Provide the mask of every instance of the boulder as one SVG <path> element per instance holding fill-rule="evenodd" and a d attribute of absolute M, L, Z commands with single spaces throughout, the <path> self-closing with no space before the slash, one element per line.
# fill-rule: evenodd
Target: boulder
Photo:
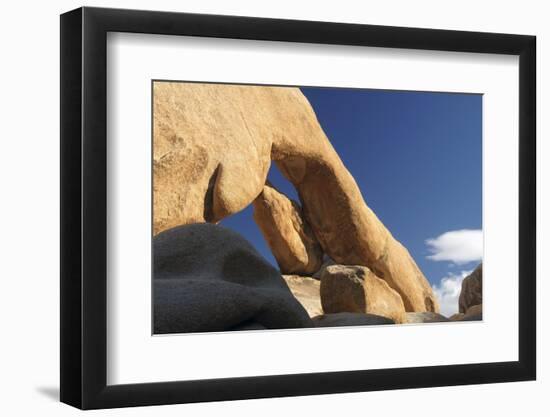
<path fill-rule="evenodd" d="M 292 200 L 277 190 L 270 184 L 266 184 L 260 194 L 254 201 L 254 219 L 268 244 L 278 264 L 282 274 L 293 274 L 306 275 L 314 273 L 321 267 L 323 254 L 320 246 L 309 226 L 302 216 L 302 210 L 298 203 Z"/>
<path fill-rule="evenodd" d="M 326 314 L 317 316 L 312 319 L 315 326 L 318 327 L 329 327 L 352 326 L 379 325 L 395 324 L 395 322 L 388 318 L 372 314 L 354 313 L 337 313 L 333 314 Z"/>
<path fill-rule="evenodd" d="M 315 272 L 312 276 L 312 278 L 314 278 L 320 280 L 323 273 L 327 266 L 335 265 L 335 262 L 331 259 L 325 256 L 323 259 L 323 263 L 319 270 Z"/>
<path fill-rule="evenodd" d="M 482 304 L 478 304 L 480 305 L 475 305 L 468 308 L 464 315 L 462 319 L 464 321 L 478 321 L 483 319 L 483 311 Z"/>
<path fill-rule="evenodd" d="M 481 321 L 483 320 L 483 316 L 480 314 L 474 314 L 470 315 L 465 315 L 462 319 L 461 321 Z"/>
<path fill-rule="evenodd" d="M 480 314 L 476 314 L 478 315 L 466 315 L 460 320 L 463 321 L 482 321 L 483 319 L 482 315 Z"/>
<path fill-rule="evenodd" d="M 477 315 L 482 314 L 482 304 L 477 304 L 479 305 L 475 305 L 468 308 L 465 313 L 465 316 L 472 315 Z"/>
<path fill-rule="evenodd" d="M 323 313 L 320 297 L 320 282 L 314 278 L 295 275 L 283 275 L 283 278 L 294 296 L 300 303 L 308 313 L 310 317 L 314 317 Z"/>
<path fill-rule="evenodd" d="M 332 265 L 325 268 L 321 277 L 320 291 L 322 308 L 325 313 L 341 313 L 341 312 L 374 314 L 390 318 L 397 323 L 403 322 L 405 317 L 405 307 L 399 294 L 395 291 L 383 280 L 379 278 L 367 267 L 361 266 Z"/>
<path fill-rule="evenodd" d="M 267 330 L 267 328 L 260 324 L 255 322 L 247 322 L 240 324 L 229 329 L 227 330 L 232 331 L 255 330 Z"/>
<path fill-rule="evenodd" d="M 457 313 L 452 315 L 448 320 L 455 321 L 478 321 L 482 320 L 482 305 L 476 305 L 471 307 L 464 313 Z"/>
<path fill-rule="evenodd" d="M 178 225 L 200 222 L 216 222 L 246 207 L 262 192 L 271 160 L 294 185 L 299 194 L 304 215 L 322 248 L 336 263 L 367 266 L 401 295 L 407 311 L 439 311 L 438 303 L 428 282 L 406 249 L 395 239 L 365 202 L 353 177 L 344 165 L 322 129 L 310 104 L 298 88 L 166 82 L 155 82 L 153 86 L 154 139 L 153 166 L 154 175 L 153 186 L 154 234 Z"/>
<path fill-rule="evenodd" d="M 406 323 L 429 323 L 444 322 L 448 322 L 451 320 L 446 317 L 440 314 L 432 312 L 407 312 L 406 315 Z"/>
<path fill-rule="evenodd" d="M 269 329 L 311 327 L 312 323 L 306 311 L 294 297 L 278 271 L 262 258 L 249 242 L 235 232 L 217 225 L 204 223 L 177 227 L 163 232 L 154 237 L 153 246 L 154 334 L 217 331 L 264 326 Z"/>
<path fill-rule="evenodd" d="M 463 280 L 461 288 L 461 292 L 459 298 L 459 312 L 464 313 L 472 306 L 482 304 L 482 264 L 480 264 L 472 273 Z"/>

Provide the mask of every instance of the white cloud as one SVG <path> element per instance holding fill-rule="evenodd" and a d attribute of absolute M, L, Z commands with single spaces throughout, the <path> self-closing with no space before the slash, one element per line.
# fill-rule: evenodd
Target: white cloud
<path fill-rule="evenodd" d="M 442 278 L 439 284 L 432 285 L 434 293 L 440 304 L 440 313 L 447 317 L 458 312 L 458 300 L 460 295 L 462 282 L 464 278 L 468 276 L 473 270 L 468 271 L 462 271 L 458 274 L 449 273 L 448 275 Z"/>
<path fill-rule="evenodd" d="M 478 229 L 477 230 L 464 229 L 460 230 L 449 231 L 437 237 L 428 239 L 425 242 L 431 254 L 426 258 L 436 261 L 450 261 L 456 264 L 463 264 L 475 261 L 481 261 L 483 253 L 483 235 L 482 230 Z"/>

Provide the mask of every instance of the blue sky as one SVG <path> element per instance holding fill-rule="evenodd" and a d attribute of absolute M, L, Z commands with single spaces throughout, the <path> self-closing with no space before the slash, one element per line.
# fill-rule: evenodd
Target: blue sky
<path fill-rule="evenodd" d="M 358 184 L 366 202 L 398 240 L 406 246 L 432 285 L 441 290 L 443 298 L 456 291 L 464 275 L 478 264 L 481 249 L 482 205 L 482 95 L 468 94 L 307 87 L 301 89 L 313 107 L 321 125 L 336 150 Z M 221 224 L 236 230 L 252 242 L 262 255 L 275 265 L 275 261 L 252 217 L 252 207 L 223 220 Z M 280 190 L 292 198 L 298 199 L 295 189 L 272 165 L 268 179 Z M 451 298 L 449 310 L 456 301 Z"/>

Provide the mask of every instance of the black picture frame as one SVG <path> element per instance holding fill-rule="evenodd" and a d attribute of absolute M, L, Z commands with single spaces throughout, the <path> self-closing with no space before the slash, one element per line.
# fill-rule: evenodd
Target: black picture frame
<path fill-rule="evenodd" d="M 61 402 L 85 409 L 290 396 L 534 380 L 536 376 L 536 99 L 536 38 L 531 36 L 288 20 L 243 17 L 95 8 L 83 7 L 61 15 L 61 307 Z M 519 361 L 507 362 L 265 376 L 121 385 L 106 385 L 107 348 L 106 337 L 107 322 L 106 303 L 107 183 L 106 40 L 108 32 L 122 32 L 345 45 L 517 55 L 519 59 L 519 291 Z"/>

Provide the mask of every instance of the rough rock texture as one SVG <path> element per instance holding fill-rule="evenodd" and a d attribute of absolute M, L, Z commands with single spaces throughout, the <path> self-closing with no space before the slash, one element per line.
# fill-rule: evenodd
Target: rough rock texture
<path fill-rule="evenodd" d="M 476 315 L 465 315 L 462 319 L 461 321 L 482 321 L 483 319 L 482 315 L 480 314 Z"/>
<path fill-rule="evenodd" d="M 314 278 L 295 275 L 283 275 L 283 278 L 294 296 L 306 310 L 311 318 L 323 313 L 320 297 L 320 282 Z"/>
<path fill-rule="evenodd" d="M 395 291 L 383 280 L 379 278 L 371 271 L 367 267 L 359 266 L 332 265 L 325 268 L 322 274 L 320 289 L 322 307 L 325 313 L 338 313 L 342 312 L 374 314 L 390 318 L 397 323 L 402 323 L 405 318 L 405 307 L 399 294 Z"/>
<path fill-rule="evenodd" d="M 255 322 L 247 322 L 240 324 L 229 329 L 227 330 L 232 331 L 253 330 L 267 330 L 267 328 L 260 324 Z"/>
<path fill-rule="evenodd" d="M 314 273 L 321 267 L 323 254 L 320 246 L 309 226 L 302 216 L 302 210 L 298 203 L 290 199 L 267 183 L 260 194 L 254 201 L 254 218 L 278 263 L 281 273 L 306 275 Z"/>
<path fill-rule="evenodd" d="M 478 304 L 480 305 L 475 305 L 468 308 L 468 309 L 465 313 L 463 318 L 461 319 L 464 321 L 475 321 L 484 319 L 482 314 L 483 312 L 482 304 Z"/>
<path fill-rule="evenodd" d="M 271 160 L 275 161 L 278 167 L 297 189 L 305 216 L 324 251 L 339 264 L 368 266 L 402 296 L 407 311 L 439 311 L 438 303 L 429 284 L 406 249 L 396 240 L 366 204 L 356 183 L 325 135 L 307 99 L 297 88 L 265 87 L 187 83 L 155 82 L 154 87 L 154 234 L 178 225 L 200 222 L 215 222 L 246 207 L 259 195 L 263 188 Z"/>
<path fill-rule="evenodd" d="M 311 276 L 314 278 L 320 280 L 323 272 L 328 266 L 335 265 L 335 262 L 331 259 L 325 256 L 323 259 L 323 261 L 322 266 Z"/>
<path fill-rule="evenodd" d="M 311 327 L 312 323 L 306 311 L 292 295 L 285 282 L 276 269 L 267 263 L 245 239 L 235 232 L 213 224 L 197 224 L 173 228 L 157 235 L 154 239 L 154 333 L 176 333 L 229 330 L 242 327 L 249 328 L 288 328 Z"/>
<path fill-rule="evenodd" d="M 450 320 L 444 316 L 440 314 L 431 312 L 407 312 L 406 315 L 406 323 L 426 323 L 445 322 L 449 322 Z"/>
<path fill-rule="evenodd" d="M 457 313 L 452 315 L 448 320 L 455 321 L 477 321 L 482 320 L 482 305 L 476 305 L 471 307 L 464 313 Z"/>
<path fill-rule="evenodd" d="M 313 322 L 316 327 L 328 327 L 351 326 L 376 325 L 395 324 L 395 322 L 388 318 L 372 314 L 352 313 L 335 313 L 333 314 L 326 314 L 314 317 Z"/>
<path fill-rule="evenodd" d="M 469 307 L 465 313 L 466 317 L 468 315 L 470 315 L 482 314 L 482 304 L 477 304 L 479 305 L 476 305 Z"/>
<path fill-rule="evenodd" d="M 459 312 L 465 313 L 468 308 L 472 306 L 482 304 L 482 264 L 480 264 L 471 274 L 464 279 L 462 283 L 461 292 L 459 298 Z"/>
<path fill-rule="evenodd" d="M 263 117 L 262 103 L 266 105 L 264 93 L 239 86 L 226 86 L 210 84 L 154 82 L 154 139 L 153 162 L 154 178 L 153 182 L 154 196 L 154 234 L 176 226 L 201 222 L 216 222 L 231 214 L 243 209 L 253 201 L 262 190 L 270 164 L 272 122 Z"/>

